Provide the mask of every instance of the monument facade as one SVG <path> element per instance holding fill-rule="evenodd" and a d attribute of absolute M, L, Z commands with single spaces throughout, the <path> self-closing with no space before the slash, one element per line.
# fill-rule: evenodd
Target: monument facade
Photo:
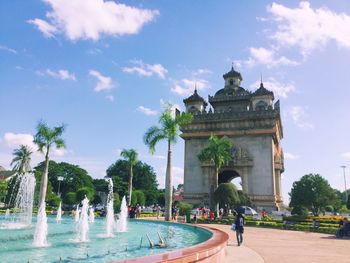
<path fill-rule="evenodd" d="M 208 100 L 210 105 L 207 111 L 208 103 L 199 95 L 196 89 L 192 95 L 184 100 L 186 111 L 194 114 L 192 123 L 181 128 L 181 136 L 185 142 L 184 183 L 184 201 L 194 204 L 209 206 L 212 194 L 217 187 L 217 183 L 227 183 L 237 177 L 241 178 L 243 192 L 247 194 L 256 206 L 269 210 L 278 210 L 282 204 L 281 174 L 284 170 L 284 161 L 281 140 L 283 136 L 283 129 L 280 114 L 280 105 L 279 101 L 274 102 L 274 93 L 265 88 L 262 81 L 259 88 L 253 92 L 247 90 L 241 87 L 242 75 L 233 68 L 223 76 L 225 83 L 224 88 L 218 90 L 214 96 L 209 96 Z M 232 161 L 222 167 L 216 180 L 215 168 L 213 163 L 207 162 L 203 163 L 198 159 L 198 155 L 208 144 L 208 139 L 212 134 L 229 139 L 233 143 L 232 154 Z"/>

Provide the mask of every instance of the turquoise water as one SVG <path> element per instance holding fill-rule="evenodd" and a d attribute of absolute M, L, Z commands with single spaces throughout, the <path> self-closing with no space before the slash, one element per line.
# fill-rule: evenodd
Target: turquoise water
<path fill-rule="evenodd" d="M 55 262 L 59 263 L 66 262 L 106 262 L 155 254 L 195 245 L 209 239 L 212 235 L 209 231 L 193 226 L 181 225 L 164 222 L 155 222 L 139 220 L 130 220 L 128 223 L 128 232 L 124 233 L 115 233 L 115 237 L 111 238 L 102 237 L 105 232 L 105 223 L 104 219 L 96 218 L 95 222 L 90 224 L 89 242 L 83 243 L 78 243 L 74 241 L 76 234 L 76 224 L 71 217 L 63 217 L 61 223 L 57 224 L 54 217 L 49 217 L 49 231 L 48 240 L 51 246 L 43 248 L 35 248 L 31 245 L 34 231 L 34 227 L 23 229 L 5 229 L 1 226 L 5 221 L 0 219 L 0 262 L 8 262 L 12 263 L 27 262 Z M 168 248 L 158 248 L 150 249 L 146 234 L 156 243 L 158 243 L 158 239 L 157 231 L 167 240 Z"/>

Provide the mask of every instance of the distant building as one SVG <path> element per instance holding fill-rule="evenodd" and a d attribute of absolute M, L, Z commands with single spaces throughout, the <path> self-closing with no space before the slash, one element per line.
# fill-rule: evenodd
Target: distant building
<path fill-rule="evenodd" d="M 284 170 L 284 161 L 282 148 L 280 143 L 283 136 L 283 131 L 280 113 L 280 101 L 274 102 L 274 94 L 263 86 L 263 82 L 253 93 L 241 87 L 242 75 L 233 68 L 223 76 L 225 83 L 223 88 L 217 91 L 214 96 L 209 96 L 210 109 L 206 110 L 208 103 L 199 95 L 196 89 L 192 95 L 184 100 L 186 111 L 194 114 L 192 123 L 181 128 L 182 133 L 181 137 L 185 140 L 184 187 L 184 201 L 201 205 L 210 205 L 213 193 L 220 183 L 226 183 L 237 177 L 241 178 L 243 192 L 247 194 L 256 206 L 270 210 L 280 209 L 283 203 L 281 185 L 281 174 Z M 215 168 L 213 163 L 201 163 L 197 156 L 208 144 L 208 139 L 212 134 L 229 139 L 233 143 L 232 154 L 232 161 L 220 169 L 218 178 L 215 178 Z"/>

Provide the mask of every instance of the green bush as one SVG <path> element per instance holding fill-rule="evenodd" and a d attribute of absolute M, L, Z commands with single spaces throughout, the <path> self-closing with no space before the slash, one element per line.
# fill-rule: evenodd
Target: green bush
<path fill-rule="evenodd" d="M 120 198 L 118 193 L 113 193 L 114 201 L 114 211 L 116 212 L 120 212 L 120 208 L 121 204 Z"/>
<path fill-rule="evenodd" d="M 131 201 L 132 205 L 136 205 L 138 204 L 142 206 L 145 205 L 145 195 L 142 190 L 134 190 L 132 193 L 132 199 Z"/>
<path fill-rule="evenodd" d="M 90 200 L 92 200 L 94 196 L 94 189 L 87 187 L 83 187 L 77 190 L 77 195 L 76 197 L 78 202 L 82 201 L 85 197 L 85 196 Z"/>
<path fill-rule="evenodd" d="M 193 205 L 186 202 L 179 202 L 177 206 L 179 211 L 179 215 L 184 215 L 187 213 L 185 212 L 190 212 L 193 207 Z"/>
<path fill-rule="evenodd" d="M 76 204 L 77 202 L 77 194 L 74 192 L 69 192 L 65 194 L 64 199 L 63 199 L 65 204 L 72 205 Z"/>
<path fill-rule="evenodd" d="M 56 196 L 52 196 L 47 202 L 48 206 L 54 207 L 58 207 L 61 201 L 61 198 L 60 197 L 55 195 Z"/>

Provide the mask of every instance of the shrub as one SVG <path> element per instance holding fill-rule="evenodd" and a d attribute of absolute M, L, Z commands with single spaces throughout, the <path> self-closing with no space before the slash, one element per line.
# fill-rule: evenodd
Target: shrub
<path fill-rule="evenodd" d="M 69 205 L 73 205 L 77 203 L 77 194 L 74 192 L 69 192 L 65 194 L 64 199 L 64 203 Z"/>
<path fill-rule="evenodd" d="M 54 207 L 58 207 L 61 201 L 61 198 L 58 196 L 55 195 L 51 197 L 50 198 L 47 202 L 48 206 Z"/>
<path fill-rule="evenodd" d="M 78 202 L 82 201 L 85 197 L 85 196 L 90 200 L 92 200 L 94 196 L 94 189 L 87 187 L 83 187 L 77 190 L 77 194 L 76 197 Z"/>
<path fill-rule="evenodd" d="M 137 204 L 141 205 L 145 205 L 145 196 L 143 192 L 144 191 L 139 190 L 135 190 L 132 192 L 132 196 L 131 203 L 133 205 L 137 205 Z"/>
<path fill-rule="evenodd" d="M 184 215 L 187 213 L 185 212 L 190 212 L 193 207 L 193 205 L 186 202 L 179 202 L 177 206 L 178 206 L 179 211 L 179 215 Z"/>

